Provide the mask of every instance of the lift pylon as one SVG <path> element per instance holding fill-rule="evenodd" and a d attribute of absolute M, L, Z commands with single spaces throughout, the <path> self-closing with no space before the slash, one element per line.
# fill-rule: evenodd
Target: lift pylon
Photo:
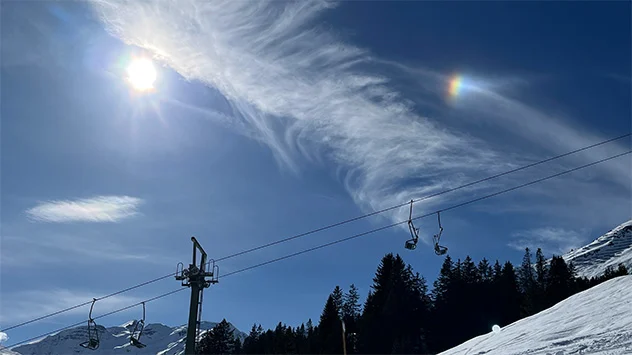
<path fill-rule="evenodd" d="M 196 355 L 196 344 L 198 339 L 201 321 L 203 293 L 204 288 L 208 288 L 210 285 L 218 282 L 219 268 L 212 259 L 207 262 L 207 254 L 196 239 L 195 237 L 190 237 L 193 244 L 192 262 L 187 269 L 184 269 L 182 263 L 178 263 L 175 279 L 182 282 L 182 286 L 191 287 L 191 295 L 187 333 L 185 345 L 185 355 Z M 196 265 L 198 250 L 200 253 L 200 264 Z"/>

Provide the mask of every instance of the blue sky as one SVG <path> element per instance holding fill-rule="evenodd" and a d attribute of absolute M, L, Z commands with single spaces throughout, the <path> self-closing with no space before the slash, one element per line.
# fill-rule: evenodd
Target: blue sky
<path fill-rule="evenodd" d="M 630 4 L 622 2 L 474 2 L 297 2 L 134 2 L 103 0 L 96 2 L 10 2 L 2 4 L 1 93 L 2 113 L 1 280 L 0 328 L 82 302 L 175 271 L 175 263 L 190 260 L 190 236 L 195 235 L 212 257 L 222 256 L 438 191 L 630 132 Z M 543 247 L 548 255 L 581 246 L 631 217 L 631 160 L 629 156 L 443 214 L 443 240 L 453 258 L 471 257 L 520 261 L 523 246 Z M 399 253 L 431 282 L 443 259 L 434 255 L 429 242 L 438 225 L 433 217 L 419 221 L 423 246 L 411 253 L 402 247 L 409 231 L 396 228 L 227 278 L 205 292 L 204 319 L 227 319 L 246 332 L 254 321 L 272 328 L 279 320 L 294 325 L 318 316 L 332 287 L 356 283 L 364 296 L 380 258 L 387 252 Z M 630 149 L 629 138 L 590 151 L 416 204 L 415 214 L 426 213 Z M 224 273 L 407 218 L 405 208 L 219 263 Z M 124 80 L 129 58 L 142 55 L 153 58 L 159 71 L 154 94 L 135 93 Z M 188 291 L 148 304 L 147 321 L 175 325 L 187 322 Z M 97 315 L 175 289 L 180 283 L 170 279 L 95 304 Z M 9 344 L 86 318 L 87 307 L 9 332 Z M 117 325 L 140 315 L 140 308 L 101 320 L 104 325 Z M 448 96 L 449 81 L 455 76 L 463 79 L 457 96 Z"/>

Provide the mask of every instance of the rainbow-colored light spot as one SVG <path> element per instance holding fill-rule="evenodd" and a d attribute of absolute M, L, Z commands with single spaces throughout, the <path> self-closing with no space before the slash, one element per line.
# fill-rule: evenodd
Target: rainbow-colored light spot
<path fill-rule="evenodd" d="M 463 79 L 462 77 L 458 75 L 453 75 L 449 82 L 449 86 L 448 90 L 449 96 L 453 98 L 457 97 L 463 85 Z"/>

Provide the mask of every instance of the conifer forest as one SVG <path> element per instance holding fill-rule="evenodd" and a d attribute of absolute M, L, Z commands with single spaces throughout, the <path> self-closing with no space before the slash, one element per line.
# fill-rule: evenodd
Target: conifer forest
<path fill-rule="evenodd" d="M 450 256 L 446 256 L 438 276 L 430 288 L 425 278 L 406 264 L 399 255 L 387 254 L 380 260 L 369 293 L 363 298 L 354 284 L 345 289 L 335 286 L 325 302 L 319 319 L 292 326 L 281 322 L 273 329 L 265 329 L 256 322 L 243 342 L 234 335 L 226 318 L 199 342 L 199 354 L 344 354 L 410 354 L 435 354 L 453 347 L 476 336 L 490 332 L 493 325 L 504 326 L 548 308 L 568 297 L 614 277 L 628 274 L 628 270 L 621 264 L 617 269 L 609 268 L 601 277 L 589 279 L 576 276 L 572 263 L 568 265 L 560 255 L 546 261 L 540 248 L 533 256 L 527 247 L 521 265 L 516 266 L 509 262 L 491 262 L 484 258 L 477 263 L 468 256 L 462 260 L 453 260 Z"/>

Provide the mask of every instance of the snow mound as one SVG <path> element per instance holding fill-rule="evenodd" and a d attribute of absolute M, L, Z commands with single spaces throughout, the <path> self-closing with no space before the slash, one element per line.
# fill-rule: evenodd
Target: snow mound
<path fill-rule="evenodd" d="M 572 261 L 576 268 L 577 276 L 584 276 L 589 278 L 602 275 L 608 266 L 610 266 L 616 269 L 620 263 L 626 266 L 629 270 L 632 269 L 632 220 L 629 220 L 600 237 L 595 240 L 591 243 L 579 249 L 572 251 L 562 256 L 566 262 Z"/>
<path fill-rule="evenodd" d="M 632 354 L 632 291 L 632 276 L 621 276 L 605 282 L 585 291 L 572 296 L 550 308 L 532 316 L 520 320 L 502 328 L 498 333 L 489 333 L 472 339 L 456 347 L 441 353 L 441 355 L 566 355 L 574 354 L 591 355 L 617 355 Z"/>

